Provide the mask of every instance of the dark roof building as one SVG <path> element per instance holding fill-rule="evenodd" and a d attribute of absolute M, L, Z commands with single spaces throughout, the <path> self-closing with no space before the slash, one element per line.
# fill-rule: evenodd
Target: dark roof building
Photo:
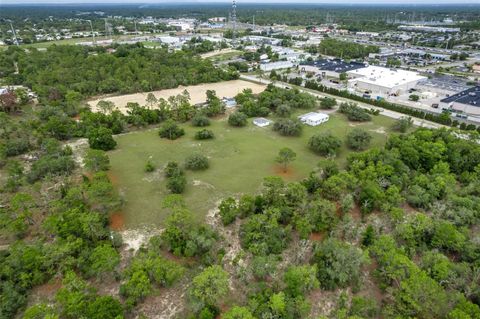
<path fill-rule="evenodd" d="M 321 71 L 329 71 L 331 72 L 342 73 L 366 67 L 364 63 L 354 62 L 346 62 L 342 60 L 338 59 L 329 60 L 325 59 L 314 61 L 310 61 L 302 62 L 299 66 L 306 66 L 317 67 Z"/>
<path fill-rule="evenodd" d="M 441 104 L 442 103 L 446 104 L 449 108 L 469 114 L 476 115 L 480 115 L 480 86 L 476 86 L 456 94 L 448 97 L 441 100 Z"/>

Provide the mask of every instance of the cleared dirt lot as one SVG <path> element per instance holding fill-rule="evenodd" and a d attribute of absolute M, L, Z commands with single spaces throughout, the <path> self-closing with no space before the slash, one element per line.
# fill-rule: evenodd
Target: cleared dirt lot
<path fill-rule="evenodd" d="M 186 89 L 189 93 L 191 98 L 191 103 L 194 104 L 201 103 L 206 101 L 206 90 L 215 90 L 218 97 L 233 97 L 244 89 L 248 88 L 252 89 L 253 93 L 256 94 L 262 92 L 267 86 L 241 80 L 235 80 L 233 81 L 229 81 L 223 82 L 202 84 L 194 86 L 189 86 L 185 87 L 181 86 L 179 88 L 156 91 L 151 92 L 158 98 L 162 98 L 166 99 L 171 96 L 177 95 L 181 93 Z M 149 92 L 142 93 L 139 93 L 101 98 L 94 99 L 88 102 L 94 112 L 99 110 L 95 107 L 100 100 L 105 100 L 112 101 L 120 111 L 126 113 L 125 105 L 126 106 L 128 102 L 135 102 L 145 106 L 146 102 L 146 98 Z"/>

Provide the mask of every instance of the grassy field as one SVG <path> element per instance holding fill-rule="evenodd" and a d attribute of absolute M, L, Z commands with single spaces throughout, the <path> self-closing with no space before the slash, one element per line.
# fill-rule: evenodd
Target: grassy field
<path fill-rule="evenodd" d="M 210 169 L 199 172 L 186 171 L 188 183 L 184 196 L 188 206 L 199 218 L 203 218 L 210 208 L 214 208 L 217 201 L 227 196 L 258 191 L 264 176 L 278 175 L 289 181 L 301 180 L 316 166 L 321 157 L 311 152 L 307 147 L 307 142 L 310 136 L 317 132 L 328 130 L 343 139 L 354 126 L 339 114 L 332 114 L 329 122 L 316 127 L 305 126 L 301 137 L 283 137 L 272 131 L 271 127 L 261 128 L 254 126 L 250 120 L 248 126 L 243 128 L 233 128 L 227 125 L 226 118 L 213 121 L 209 128 L 215 132 L 215 139 L 208 141 L 197 141 L 192 137 L 198 129 L 184 123 L 186 135 L 175 141 L 161 139 L 155 129 L 127 134 L 115 137 L 118 143 L 117 149 L 109 153 L 112 166 L 111 177 L 125 200 L 124 210 L 120 214 L 126 228 L 139 228 L 143 226 L 159 226 L 167 213 L 161 206 L 162 199 L 167 195 L 166 182 L 163 176 L 163 167 L 169 161 L 177 161 L 183 164 L 185 158 L 192 153 L 202 153 L 210 158 Z M 391 119 L 378 115 L 371 122 L 358 125 L 371 132 L 374 138 L 371 146 L 379 146 L 386 142 L 386 134 L 393 123 Z M 289 147 L 297 153 L 297 158 L 286 173 L 274 161 L 281 147 Z M 157 171 L 150 173 L 144 173 L 145 162 L 150 158 L 157 166 Z M 340 164 L 344 164 L 349 151 L 343 146 L 337 159 Z"/>

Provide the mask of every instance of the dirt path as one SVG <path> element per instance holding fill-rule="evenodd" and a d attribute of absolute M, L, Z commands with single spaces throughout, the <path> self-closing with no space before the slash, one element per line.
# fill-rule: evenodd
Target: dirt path
<path fill-rule="evenodd" d="M 146 105 L 146 98 L 149 93 L 153 93 L 157 99 L 163 98 L 168 100 L 168 97 L 180 94 L 185 90 L 189 92 L 192 104 L 202 103 L 206 101 L 206 90 L 215 90 L 218 97 L 222 98 L 225 97 L 231 98 L 248 88 L 252 89 L 253 93 L 256 94 L 261 92 L 267 87 L 264 85 L 241 80 L 235 80 L 222 82 L 202 84 L 193 86 L 181 86 L 177 88 L 157 91 L 107 97 L 94 99 L 88 102 L 94 112 L 99 112 L 96 106 L 99 101 L 103 100 L 112 101 L 115 105 L 122 113 L 126 114 L 127 109 L 125 108 L 128 102 L 138 103 L 141 105 Z"/>
<path fill-rule="evenodd" d="M 85 154 L 85 153 L 89 146 L 88 145 L 88 139 L 86 138 L 80 138 L 65 144 L 71 147 L 73 153 L 73 157 L 75 162 L 79 167 L 83 167 L 84 166 L 83 161 Z"/>

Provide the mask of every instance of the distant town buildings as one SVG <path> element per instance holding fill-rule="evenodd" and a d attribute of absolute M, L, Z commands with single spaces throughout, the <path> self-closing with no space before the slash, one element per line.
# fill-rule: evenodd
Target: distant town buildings
<path fill-rule="evenodd" d="M 440 27 L 429 26 L 421 25 L 402 25 L 397 27 L 400 30 L 406 31 L 421 32 L 426 32 L 445 33 L 455 33 L 460 32 L 460 28 Z"/>

